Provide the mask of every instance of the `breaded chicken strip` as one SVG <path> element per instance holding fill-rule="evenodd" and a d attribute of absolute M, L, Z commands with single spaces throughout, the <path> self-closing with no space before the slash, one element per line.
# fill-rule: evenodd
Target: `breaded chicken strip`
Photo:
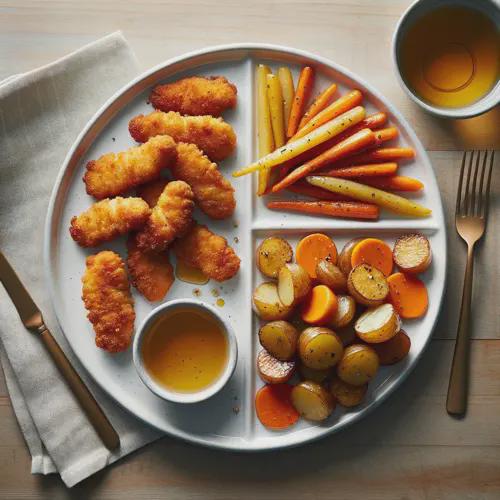
<path fill-rule="evenodd" d="M 164 178 L 161 178 L 156 180 L 140 186 L 136 190 L 136 195 L 141 198 L 145 200 L 152 209 L 156 205 L 158 200 L 164 189 L 169 180 Z"/>
<path fill-rule="evenodd" d="M 181 142 L 177 146 L 177 159 L 175 164 L 170 168 L 174 178 L 184 181 L 190 185 L 193 191 L 196 203 L 203 212 L 213 219 L 223 219 L 229 217 L 233 214 L 236 204 L 234 194 L 234 190 L 230 182 L 220 173 L 216 164 L 211 162 L 196 145 Z"/>
<path fill-rule="evenodd" d="M 157 135 L 169 135 L 177 142 L 184 142 L 196 144 L 213 161 L 220 161 L 232 154 L 236 146 L 236 135 L 231 126 L 220 118 L 215 118 L 211 116 L 183 116 L 176 112 L 167 112 L 155 111 L 147 115 L 140 115 L 133 118 L 129 123 L 129 132 L 134 139 L 139 142 L 144 142 Z"/>
<path fill-rule="evenodd" d="M 97 160 L 88 162 L 86 168 L 87 170 L 83 178 L 87 193 L 98 199 L 102 199 L 126 193 L 131 188 L 158 178 L 162 170 L 172 165 L 176 157 L 176 149 L 174 140 L 167 135 L 152 138 L 142 145 L 130 148 L 126 151 L 118 153 L 109 153 L 102 156 Z"/>
<path fill-rule="evenodd" d="M 172 181 L 166 185 L 155 206 L 152 210 L 151 214 L 144 227 L 136 236 L 137 245 L 142 250 L 160 252 L 166 249 L 171 242 L 176 238 L 184 235 L 191 225 L 194 206 L 193 200 L 194 196 L 192 189 L 188 184 L 182 181 Z"/>
<path fill-rule="evenodd" d="M 148 300 L 153 302 L 163 299 L 174 282 L 175 278 L 173 268 L 169 260 L 168 251 L 157 253 L 139 250 L 135 238 L 132 234 L 128 239 L 127 244 L 128 255 L 127 260 L 127 264 L 131 278 L 132 285 Z"/>
<path fill-rule="evenodd" d="M 84 247 L 93 247 L 133 230 L 137 230 L 144 226 L 151 213 L 151 210 L 146 202 L 140 198 L 135 198 L 131 197 L 127 198 L 118 197 L 113 199 L 105 199 L 94 204 L 87 210 L 78 216 L 73 217 L 71 221 L 70 233 L 73 239 L 80 245 Z"/>
<path fill-rule="evenodd" d="M 206 276 L 217 281 L 224 281 L 230 279 L 238 272 L 240 264 L 240 260 L 234 251 L 227 243 L 226 239 L 210 231 L 205 225 L 194 224 L 186 235 L 174 243 L 174 249 L 177 259 L 181 260 L 186 264 L 201 270 Z"/>
<path fill-rule="evenodd" d="M 86 269 L 82 279 L 82 298 L 88 313 L 87 317 L 92 324 L 96 334 L 95 341 L 97 346 L 109 352 L 119 352 L 128 348 L 133 334 L 135 315 L 129 284 L 124 263 L 119 255 L 111 251 L 103 251 L 86 258 Z"/>
<path fill-rule="evenodd" d="M 149 99 L 154 108 L 167 112 L 170 111 L 175 111 L 185 115 L 205 115 L 220 116 L 226 109 L 235 107 L 237 102 L 237 88 L 224 77 L 216 76 L 208 78 L 195 76 L 182 79 L 169 84 L 156 86 L 153 90 Z"/>

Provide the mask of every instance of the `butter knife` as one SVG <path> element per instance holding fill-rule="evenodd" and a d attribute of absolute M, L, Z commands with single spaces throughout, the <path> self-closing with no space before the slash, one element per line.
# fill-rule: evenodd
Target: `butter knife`
<path fill-rule="evenodd" d="M 90 392 L 78 374 L 72 366 L 64 353 L 44 323 L 42 314 L 15 272 L 0 250 L 0 279 L 16 308 L 23 323 L 26 328 L 40 337 L 58 369 L 73 393 L 90 422 L 108 450 L 116 450 L 120 445 L 119 436 Z"/>

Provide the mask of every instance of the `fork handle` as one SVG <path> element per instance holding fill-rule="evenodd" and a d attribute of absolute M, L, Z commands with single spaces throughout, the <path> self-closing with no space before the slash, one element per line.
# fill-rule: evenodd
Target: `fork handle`
<path fill-rule="evenodd" d="M 467 403 L 469 369 L 470 341 L 469 323 L 470 317 L 473 276 L 474 254 L 474 244 L 468 246 L 467 259 L 463 289 L 460 315 L 449 383 L 446 406 L 448 413 L 452 415 L 462 416 L 466 413 Z"/>

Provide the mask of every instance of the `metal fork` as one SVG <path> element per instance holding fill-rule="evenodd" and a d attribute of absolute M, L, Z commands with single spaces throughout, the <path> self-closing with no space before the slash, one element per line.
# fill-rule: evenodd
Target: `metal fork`
<path fill-rule="evenodd" d="M 473 276 L 474 249 L 477 242 L 483 235 L 485 231 L 489 205 L 489 197 L 494 157 L 494 152 L 486 152 L 473 151 L 464 153 L 462 162 L 457 196 L 455 220 L 457 232 L 468 245 L 467 259 L 460 315 L 448 390 L 446 407 L 449 414 L 461 416 L 465 414 L 467 405 L 470 339 L 469 325 Z"/>

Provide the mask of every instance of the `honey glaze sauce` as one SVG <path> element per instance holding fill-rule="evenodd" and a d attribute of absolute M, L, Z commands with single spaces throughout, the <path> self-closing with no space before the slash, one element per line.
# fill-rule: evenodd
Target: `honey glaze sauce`
<path fill-rule="evenodd" d="M 142 354 L 144 366 L 149 373 L 159 384 L 172 391 L 190 393 L 201 391 L 217 381 L 223 372 L 228 360 L 228 344 L 223 327 L 214 317 L 207 312 L 195 308 L 187 307 L 168 311 L 153 323 L 146 334 L 142 347 Z"/>

